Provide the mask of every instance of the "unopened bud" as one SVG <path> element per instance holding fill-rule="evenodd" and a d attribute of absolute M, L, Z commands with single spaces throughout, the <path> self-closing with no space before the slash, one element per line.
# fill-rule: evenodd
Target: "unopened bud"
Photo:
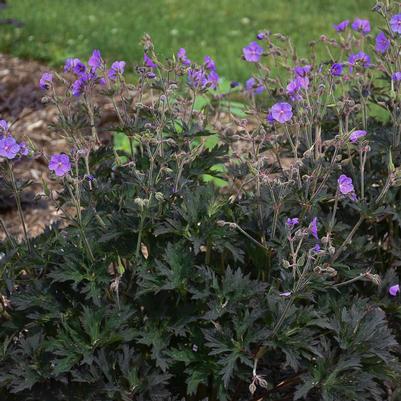
<path fill-rule="evenodd" d="M 156 200 L 161 201 L 165 200 L 164 199 L 164 197 L 163 193 L 159 192 L 156 192 L 155 195 Z"/>

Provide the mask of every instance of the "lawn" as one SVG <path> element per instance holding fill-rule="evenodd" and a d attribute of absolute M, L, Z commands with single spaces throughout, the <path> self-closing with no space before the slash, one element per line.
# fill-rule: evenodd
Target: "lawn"
<path fill-rule="evenodd" d="M 165 57 L 181 47 L 186 48 L 191 59 L 200 61 L 205 54 L 211 55 L 218 62 L 218 71 L 228 79 L 246 80 L 250 73 L 249 67 L 240 59 L 242 47 L 255 38 L 255 34 L 262 29 L 289 34 L 302 53 L 306 51 L 308 41 L 332 32 L 332 24 L 346 18 L 362 17 L 377 18 L 368 8 L 375 2 L 367 0 L 174 0 L 8 0 L 8 7 L 0 12 L 0 18 L 14 18 L 24 23 L 22 28 L 1 25 L 0 50 L 20 57 L 40 59 L 54 66 L 61 64 L 65 58 L 75 56 L 87 58 L 92 48 L 100 48 L 107 60 L 116 58 L 134 62 L 141 58 L 142 52 L 139 42 L 145 31 L 153 37 L 157 51 Z"/>

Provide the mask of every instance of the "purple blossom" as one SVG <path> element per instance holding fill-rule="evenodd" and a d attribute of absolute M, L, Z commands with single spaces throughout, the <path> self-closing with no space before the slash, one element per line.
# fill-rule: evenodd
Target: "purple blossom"
<path fill-rule="evenodd" d="M 144 54 L 143 58 L 144 62 L 144 65 L 149 68 L 156 68 L 157 66 L 151 58 L 145 53 Z"/>
<path fill-rule="evenodd" d="M 394 81 L 401 81 L 401 72 L 395 72 L 394 74 L 393 72 L 392 79 Z"/>
<path fill-rule="evenodd" d="M 318 229 L 317 225 L 318 221 L 317 217 L 314 217 L 311 222 L 309 226 L 310 231 L 313 237 L 318 240 L 319 239 L 318 234 Z"/>
<path fill-rule="evenodd" d="M 395 14 L 390 20 L 390 24 L 392 31 L 396 33 L 401 34 L 401 14 Z"/>
<path fill-rule="evenodd" d="M 9 129 L 9 125 L 7 121 L 5 120 L 0 120 L 0 132 L 3 133 L 7 133 Z"/>
<path fill-rule="evenodd" d="M 68 155 L 64 154 L 54 154 L 51 158 L 51 159 L 48 166 L 50 170 L 54 171 L 56 175 L 60 177 L 63 176 L 71 170 L 71 164 Z"/>
<path fill-rule="evenodd" d="M 317 253 L 320 252 L 321 248 L 319 244 L 317 243 L 312 249 L 313 251 Z"/>
<path fill-rule="evenodd" d="M 309 85 L 309 78 L 307 77 L 296 76 L 296 78 L 289 83 L 286 88 L 287 92 L 290 96 L 293 101 L 301 100 L 302 98 L 300 94 L 298 93 L 303 89 L 308 89 Z"/>
<path fill-rule="evenodd" d="M 331 75 L 337 77 L 341 76 L 343 71 L 343 65 L 339 63 L 335 63 L 331 66 L 330 71 Z"/>
<path fill-rule="evenodd" d="M 296 216 L 295 218 L 288 218 L 286 224 L 291 228 L 295 227 L 294 226 L 299 224 L 299 220 Z"/>
<path fill-rule="evenodd" d="M 101 67 L 103 63 L 100 50 L 95 49 L 92 54 L 88 61 L 88 65 L 91 67 L 92 71 L 95 71 Z"/>
<path fill-rule="evenodd" d="M 263 48 L 256 42 L 251 42 L 250 44 L 243 48 L 243 54 L 246 61 L 250 62 L 255 63 L 259 62 L 261 57 L 263 53 Z"/>
<path fill-rule="evenodd" d="M 400 293 L 400 286 L 401 285 L 398 284 L 394 285 L 389 288 L 389 292 L 391 296 L 395 297 L 396 296 Z"/>
<path fill-rule="evenodd" d="M 125 65 L 126 65 L 125 61 L 115 61 L 111 66 L 110 71 L 109 69 L 108 75 L 109 79 L 113 81 L 117 79 L 118 76 L 123 74 L 125 69 Z"/>
<path fill-rule="evenodd" d="M 202 68 L 190 68 L 188 71 L 188 81 L 189 85 L 196 89 L 205 89 L 209 87 L 216 90 L 219 80 L 219 75 L 215 71 L 211 71 L 208 73 Z"/>
<path fill-rule="evenodd" d="M 237 87 L 241 85 L 240 84 L 238 81 L 231 81 L 230 86 L 232 89 Z"/>
<path fill-rule="evenodd" d="M 210 71 L 216 71 L 216 66 L 214 60 L 209 56 L 205 56 L 204 59 L 204 64 L 206 69 Z"/>
<path fill-rule="evenodd" d="M 350 141 L 351 143 L 355 143 L 359 140 L 358 139 L 367 135 L 367 132 L 364 130 L 357 130 L 353 132 L 352 132 L 350 136 Z"/>
<path fill-rule="evenodd" d="M 78 75 L 80 75 L 86 72 L 86 66 L 82 63 L 80 59 L 76 58 L 70 58 L 66 60 L 64 68 L 64 72 L 71 72 L 71 71 Z"/>
<path fill-rule="evenodd" d="M 294 68 L 294 72 L 296 76 L 301 77 L 306 77 L 307 75 L 311 70 L 311 65 L 307 65 L 303 66 L 297 66 Z"/>
<path fill-rule="evenodd" d="M 260 84 L 253 76 L 246 81 L 245 86 L 247 92 L 254 94 L 258 94 L 262 93 L 265 89 L 264 85 Z"/>
<path fill-rule="evenodd" d="M 262 40 L 266 38 L 266 34 L 265 32 L 261 32 L 256 35 L 257 40 Z"/>
<path fill-rule="evenodd" d="M 349 24 L 349 20 L 345 20 L 336 25 L 333 25 L 334 29 L 338 32 L 343 32 L 347 28 Z"/>
<path fill-rule="evenodd" d="M 286 291 L 288 292 L 283 292 L 279 294 L 280 296 L 284 297 L 288 297 L 292 295 L 292 292 L 290 291 Z"/>
<path fill-rule="evenodd" d="M 344 195 L 346 195 L 354 193 L 354 188 L 353 183 L 351 178 L 346 176 L 347 175 L 342 174 L 338 179 L 337 181 L 338 183 L 338 188 L 340 192 Z"/>
<path fill-rule="evenodd" d="M 53 74 L 50 72 L 44 72 L 41 77 L 39 82 L 39 86 L 42 90 L 46 90 L 49 89 L 52 83 L 53 78 Z"/>
<path fill-rule="evenodd" d="M 302 97 L 297 93 L 299 92 L 301 88 L 299 84 L 297 79 L 293 79 L 295 80 L 290 81 L 286 88 L 286 91 L 289 96 L 290 94 L 290 96 L 293 101 L 298 100 L 300 100 Z"/>
<path fill-rule="evenodd" d="M 210 71 L 210 72 L 207 76 L 207 80 L 206 84 L 210 86 L 210 88 L 215 89 L 217 88 L 219 81 L 219 76 L 216 71 Z"/>
<path fill-rule="evenodd" d="M 358 18 L 355 18 L 355 19 L 351 26 L 353 30 L 358 31 L 365 35 L 371 31 L 371 29 L 369 20 L 362 19 Z"/>
<path fill-rule="evenodd" d="M 271 123 L 269 124 L 274 124 L 275 122 L 275 120 L 272 115 L 271 110 L 266 117 L 267 122 Z"/>
<path fill-rule="evenodd" d="M 65 62 L 64 68 L 64 72 L 71 72 L 73 70 L 74 66 L 79 59 L 75 58 L 67 58 Z"/>
<path fill-rule="evenodd" d="M 4 139 L 0 139 L 0 156 L 9 159 L 14 159 L 20 150 L 20 146 L 13 137 L 9 136 L 7 137 L 2 138 Z"/>
<path fill-rule="evenodd" d="M 371 65 L 371 61 L 370 56 L 365 53 L 362 51 L 359 52 L 354 54 L 350 54 L 348 61 L 350 65 L 350 72 L 352 72 L 353 68 L 353 67 L 358 66 L 358 65 L 362 67 L 367 68 Z"/>
<path fill-rule="evenodd" d="M 87 78 L 83 76 L 81 76 L 81 77 L 74 81 L 73 85 L 72 83 L 71 91 L 73 96 L 78 97 L 83 93 L 88 82 Z"/>
<path fill-rule="evenodd" d="M 188 71 L 188 81 L 189 85 L 196 89 L 204 88 L 206 86 L 207 80 L 206 72 L 202 69 L 198 68 L 190 68 Z"/>
<path fill-rule="evenodd" d="M 18 145 L 20 145 L 20 154 L 24 156 L 27 156 L 29 153 L 29 149 L 26 144 L 25 142 L 22 142 Z"/>
<path fill-rule="evenodd" d="M 390 41 L 383 32 L 379 32 L 379 33 L 376 37 L 375 46 L 375 50 L 380 53 L 384 54 L 386 52 L 390 45 Z"/>
<path fill-rule="evenodd" d="M 186 54 L 186 50 L 184 48 L 180 48 L 177 53 L 177 58 L 184 66 L 188 66 L 191 65 L 191 61 L 187 58 Z"/>
<path fill-rule="evenodd" d="M 292 108 L 291 104 L 284 102 L 274 104 L 271 109 L 271 114 L 274 120 L 281 123 L 285 123 L 291 119 L 293 115 Z"/>

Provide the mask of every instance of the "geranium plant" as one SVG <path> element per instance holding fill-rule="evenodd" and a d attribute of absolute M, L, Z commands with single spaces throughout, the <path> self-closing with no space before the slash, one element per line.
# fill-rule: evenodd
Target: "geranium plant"
<path fill-rule="evenodd" d="M 324 36 L 312 45 L 309 60 L 299 58 L 288 37 L 266 31 L 258 33 L 254 42 L 244 46 L 243 58 L 254 72 L 243 87 L 234 81 L 227 92 L 218 89 L 219 79 L 215 62 L 207 55 L 201 65 L 192 62 L 183 48 L 170 60 L 159 60 L 149 36 L 144 36 L 144 61 L 134 69 L 135 79 L 124 78 L 129 66 L 121 59 L 108 65 L 96 49 L 86 64 L 78 59 L 67 59 L 63 74 L 46 72 L 39 81 L 46 101 L 56 105 L 59 113 L 54 129 L 71 144 L 65 153 L 48 155 L 48 167 L 63 189 L 56 192 L 45 186 L 42 193 L 62 211 L 63 222 L 32 239 L 24 223 L 25 239 L 19 243 L 9 235 L 1 245 L 0 396 L 6 401 L 35 400 L 219 400 L 395 400 L 399 397 L 401 324 L 400 271 L 401 100 L 399 47 L 401 15 L 396 4 L 377 4 L 374 9 L 385 21 L 381 30 L 360 18 L 334 24 L 333 39 Z M 13 165 L 30 153 L 25 144 L 16 142 L 6 121 L 1 122 L 0 154 L 7 181 L 14 191 L 22 223 L 24 219 L 19 196 L 23 189 L 13 173 Z M 241 98 L 247 114 L 233 112 L 230 106 Z M 99 123 L 106 110 L 113 113 L 112 122 L 106 126 Z M 127 147 L 113 147 L 113 138 L 124 136 Z M 317 46 L 327 50 L 327 58 L 318 57 Z M 381 122 L 371 116 L 380 108 Z M 207 99 L 200 108 L 198 98 Z"/>

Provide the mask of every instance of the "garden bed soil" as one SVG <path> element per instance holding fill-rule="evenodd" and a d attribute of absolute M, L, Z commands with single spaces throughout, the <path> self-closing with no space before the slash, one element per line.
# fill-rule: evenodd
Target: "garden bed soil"
<path fill-rule="evenodd" d="M 18 59 L 4 54 L 0 54 L 0 118 L 8 121 L 12 126 L 12 132 L 18 141 L 24 140 L 33 144 L 36 149 L 43 150 L 43 154 L 51 154 L 65 150 L 67 145 L 65 141 L 47 127 L 56 121 L 56 109 L 54 105 L 45 104 L 41 101 L 43 94 L 39 89 L 38 84 L 41 75 L 47 68 L 38 62 Z M 33 237 L 41 233 L 46 227 L 57 219 L 58 211 L 43 198 L 37 196 L 42 190 L 40 183 L 42 180 L 46 181 L 51 189 L 57 189 L 57 183 L 50 178 L 45 157 L 40 153 L 33 158 L 26 157 L 15 163 L 15 173 L 19 180 L 31 182 L 24 191 L 23 202 L 24 213 L 29 234 Z M 21 240 L 22 228 L 16 209 L 14 200 L 5 187 L 3 179 L 0 183 L 0 216 L 10 234 Z M 5 233 L 0 229 L 0 240 L 4 239 Z"/>

